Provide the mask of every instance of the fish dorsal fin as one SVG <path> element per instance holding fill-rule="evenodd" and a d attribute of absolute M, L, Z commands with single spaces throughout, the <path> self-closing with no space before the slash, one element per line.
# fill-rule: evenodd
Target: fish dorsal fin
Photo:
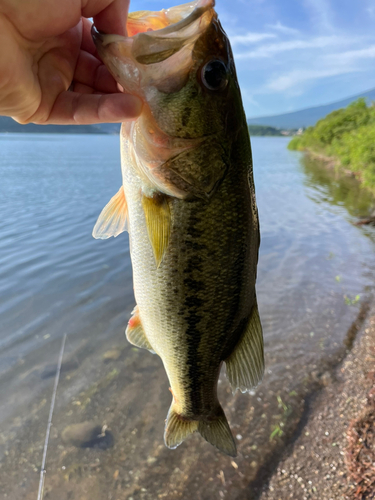
<path fill-rule="evenodd" d="M 141 348 L 147 349 L 155 355 L 155 352 L 149 341 L 146 336 L 140 319 L 138 306 L 136 306 L 132 312 L 132 315 L 130 319 L 125 333 L 128 341 L 135 346 Z"/>
<path fill-rule="evenodd" d="M 142 196 L 142 204 L 144 211 L 149 239 L 151 243 L 157 267 L 159 267 L 161 263 L 169 242 L 171 227 L 171 213 L 168 201 L 168 197 L 161 194 L 159 194 L 152 197 Z"/>
<path fill-rule="evenodd" d="M 93 229 L 93 237 L 97 239 L 106 239 L 112 236 L 116 237 L 123 232 L 128 229 L 128 208 L 123 187 L 121 187 L 117 194 L 113 196 L 107 205 L 103 209 Z"/>
<path fill-rule="evenodd" d="M 238 389 L 242 392 L 246 392 L 257 385 L 261 381 L 264 371 L 264 362 L 263 339 L 262 329 L 258 310 L 257 303 L 255 303 L 244 333 L 242 337 L 230 356 L 225 360 L 227 377 L 234 393 Z"/>

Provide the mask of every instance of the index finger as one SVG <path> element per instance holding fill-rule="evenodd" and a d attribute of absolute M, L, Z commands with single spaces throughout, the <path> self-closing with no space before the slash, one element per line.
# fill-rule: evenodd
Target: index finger
<path fill-rule="evenodd" d="M 134 96 L 122 93 L 108 94 L 89 94 L 66 91 L 60 94 L 56 100 L 49 116 L 42 124 L 60 124 L 65 125 L 70 124 L 74 125 L 123 122 L 127 120 L 133 120 L 137 118 L 141 112 L 142 108 L 142 101 L 138 98 Z M 30 120 L 34 123 L 41 123 L 36 117 Z"/>
<path fill-rule="evenodd" d="M 89 0 L 82 10 L 82 15 L 85 17 L 93 17 L 95 25 L 99 31 L 110 34 L 116 34 L 124 36 L 127 36 L 126 28 L 126 24 L 130 0 Z"/>

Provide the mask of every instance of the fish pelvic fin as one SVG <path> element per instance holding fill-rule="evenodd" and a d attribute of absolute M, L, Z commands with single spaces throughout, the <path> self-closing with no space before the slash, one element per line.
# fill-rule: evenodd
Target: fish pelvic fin
<path fill-rule="evenodd" d="M 162 261 L 165 252 L 168 246 L 171 229 L 171 214 L 167 197 L 161 194 L 158 194 L 151 198 L 144 195 L 142 197 L 142 204 L 145 215 L 149 239 L 151 243 L 157 267 L 159 267 Z"/>
<path fill-rule="evenodd" d="M 246 326 L 244 334 L 230 356 L 225 360 L 226 368 L 226 373 L 234 393 L 239 389 L 242 392 L 246 392 L 260 383 L 263 376 L 264 370 L 264 361 L 263 338 L 262 328 L 256 301 L 248 322 Z"/>
<path fill-rule="evenodd" d="M 148 349 L 151 353 L 155 354 L 155 352 L 149 341 L 143 328 L 139 314 L 138 306 L 136 306 L 132 312 L 132 315 L 128 323 L 125 333 L 128 341 L 136 347 L 141 348 Z"/>
<path fill-rule="evenodd" d="M 168 448 L 173 449 L 177 448 L 188 436 L 198 430 L 198 421 L 188 419 L 181 415 L 177 412 L 175 406 L 173 402 L 167 416 L 164 434 L 164 440 L 165 444 Z"/>
<path fill-rule="evenodd" d="M 122 185 L 117 194 L 111 198 L 107 205 L 103 209 L 95 225 L 92 234 L 95 239 L 106 239 L 112 236 L 116 237 L 123 232 L 128 229 L 128 208 L 123 187 Z"/>
<path fill-rule="evenodd" d="M 198 431 L 205 440 L 222 452 L 232 457 L 237 456 L 237 451 L 235 442 L 228 423 L 227 419 L 221 406 L 219 405 L 215 416 L 208 420 L 203 420 L 198 422 Z"/>

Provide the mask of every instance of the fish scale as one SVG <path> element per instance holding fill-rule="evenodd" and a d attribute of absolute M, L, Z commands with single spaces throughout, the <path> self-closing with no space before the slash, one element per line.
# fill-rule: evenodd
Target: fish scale
<path fill-rule="evenodd" d="M 244 194 L 248 193 L 248 153 L 233 165 L 233 171 L 229 171 L 216 196 L 211 200 L 200 200 L 187 203 L 176 199 L 171 199 L 172 226 L 169 247 L 160 266 L 156 268 L 151 244 L 148 237 L 141 200 L 141 183 L 132 165 L 125 161 L 123 169 L 125 194 L 128 202 L 135 296 L 140 312 L 140 317 L 148 339 L 156 352 L 163 360 L 173 392 L 184 415 L 193 418 L 213 411 L 217 408 L 216 385 L 221 363 L 227 357 L 226 353 L 237 343 L 242 332 L 237 330 L 238 323 L 249 316 L 255 301 L 254 288 L 255 268 L 246 272 L 245 264 L 256 263 L 255 255 L 249 254 L 258 252 L 258 226 L 251 216 L 249 197 L 245 197 L 242 193 L 235 194 L 233 187 L 244 186 Z M 165 342 L 165 337 L 170 338 L 173 342 Z M 198 259 L 201 265 L 196 265 Z"/>
<path fill-rule="evenodd" d="M 173 43 L 173 51 L 166 46 L 163 29 L 134 35 L 133 39 L 109 38 L 99 34 L 94 37 L 100 55 L 121 84 L 144 99 L 144 111 L 135 125 L 124 124 L 121 133 L 123 186 L 103 211 L 94 230 L 95 237 L 108 237 L 127 229 L 129 233 L 135 296 L 137 305 L 126 331 L 128 341 L 160 355 L 170 382 L 173 399 L 167 418 L 164 439 L 168 447 L 175 448 L 191 433 L 197 431 L 209 442 L 229 455 L 234 456 L 237 448 L 217 396 L 217 384 L 222 364 L 226 364 L 228 377 L 233 389 L 249 390 L 260 381 L 263 371 L 263 340 L 256 300 L 255 285 L 259 243 L 259 228 L 252 171 L 251 147 L 229 43 L 217 19 L 212 0 L 200 0 L 171 14 L 175 22 L 165 28 Z M 213 60 L 220 71 L 211 81 L 219 85 L 216 94 L 200 80 L 207 60 Z M 190 67 L 183 61 L 180 72 L 187 71 L 186 75 L 177 74 L 180 38 L 182 51 L 191 46 L 192 55 Z M 149 14 L 141 13 L 134 18 L 144 27 Z M 131 74 L 137 75 L 139 87 L 128 79 Z M 149 13 L 154 26 L 157 13 Z M 137 48 L 136 57 L 132 52 L 132 41 Z M 165 76 L 169 71 L 170 79 L 166 87 Z"/>

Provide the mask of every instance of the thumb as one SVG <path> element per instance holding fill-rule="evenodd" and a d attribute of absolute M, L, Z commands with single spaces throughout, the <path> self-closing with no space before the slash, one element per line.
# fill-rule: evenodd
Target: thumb
<path fill-rule="evenodd" d="M 104 9 L 98 14 L 93 16 L 94 23 L 98 30 L 110 34 L 116 34 L 124 36 L 127 36 L 126 25 L 128 13 L 129 5 L 129 0 L 114 0 Z"/>

